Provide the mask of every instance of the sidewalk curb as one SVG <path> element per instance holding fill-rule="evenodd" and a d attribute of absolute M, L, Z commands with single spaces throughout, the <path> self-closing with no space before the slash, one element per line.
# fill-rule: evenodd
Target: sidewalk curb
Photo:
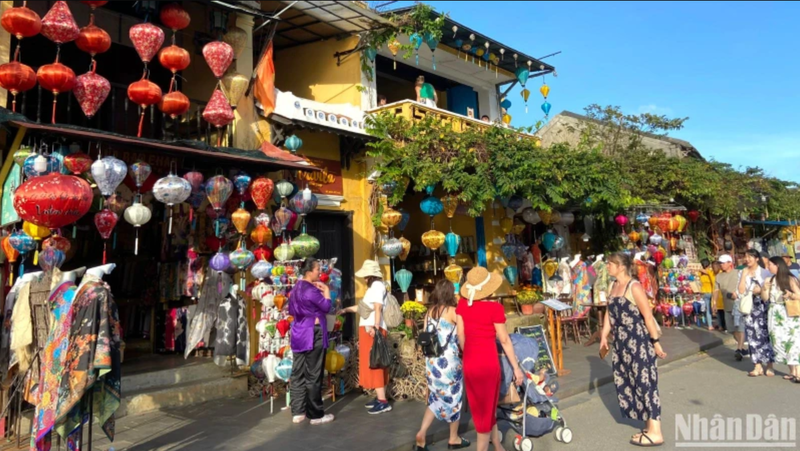
<path fill-rule="evenodd" d="M 697 349 L 682 352 L 667 360 L 664 365 L 671 365 L 718 347 L 737 343 L 733 336 L 727 335 L 715 341 L 702 345 Z M 559 400 L 562 404 L 566 399 L 598 389 L 613 382 L 613 376 L 610 375 L 606 377 L 602 377 L 583 386 L 572 387 L 571 389 L 561 390 L 558 394 Z M 440 442 L 444 442 L 448 440 L 449 436 L 449 431 L 445 428 L 429 434 L 426 438 L 426 443 L 430 445 Z M 470 418 L 469 413 L 462 415 L 462 422 L 459 428 L 459 433 L 463 434 L 474 431 L 474 427 L 469 420 Z M 407 451 L 415 449 L 415 443 L 413 439 L 406 444 L 395 447 L 386 451 Z"/>

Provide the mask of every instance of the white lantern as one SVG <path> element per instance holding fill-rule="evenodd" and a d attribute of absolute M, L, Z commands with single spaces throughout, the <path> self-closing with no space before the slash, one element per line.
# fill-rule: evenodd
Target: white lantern
<path fill-rule="evenodd" d="M 49 162 L 47 158 L 42 155 L 38 155 L 34 161 L 33 168 L 35 172 L 40 173 L 46 173 L 48 169 L 48 164 Z"/>
<path fill-rule="evenodd" d="M 91 173 L 94 180 L 102 195 L 107 198 L 114 194 L 116 189 L 124 180 L 127 175 L 128 168 L 124 162 L 114 157 L 108 156 L 94 162 L 91 166 Z"/>
<path fill-rule="evenodd" d="M 141 226 L 148 223 L 152 216 L 152 211 L 141 203 L 135 203 L 124 211 L 124 219 L 129 223 L 135 227 L 135 255 L 138 255 L 139 240 L 138 233 Z"/>
<path fill-rule="evenodd" d="M 158 201 L 166 204 L 169 210 L 169 221 L 168 234 L 171 234 L 172 228 L 172 207 L 173 205 L 182 203 L 188 199 L 191 194 L 192 187 L 188 181 L 181 177 L 180 178 L 172 174 L 168 176 L 160 179 L 153 185 L 153 194 Z"/>

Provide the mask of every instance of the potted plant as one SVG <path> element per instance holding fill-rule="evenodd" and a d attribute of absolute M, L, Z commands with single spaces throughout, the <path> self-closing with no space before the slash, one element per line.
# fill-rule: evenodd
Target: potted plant
<path fill-rule="evenodd" d="M 534 304 L 542 300 L 542 294 L 536 287 L 524 286 L 517 294 L 517 300 L 521 306 L 522 314 L 525 315 L 530 315 L 534 314 Z"/>
<path fill-rule="evenodd" d="M 427 311 L 427 308 L 422 304 L 415 301 L 407 301 L 402 304 L 401 309 L 405 319 L 405 325 L 410 328 L 413 329 L 417 321 L 423 317 Z"/>

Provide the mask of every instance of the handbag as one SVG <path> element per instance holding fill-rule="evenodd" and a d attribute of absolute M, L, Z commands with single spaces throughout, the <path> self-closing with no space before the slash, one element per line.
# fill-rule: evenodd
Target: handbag
<path fill-rule="evenodd" d="M 787 312 L 787 316 L 792 317 L 800 317 L 800 300 L 785 300 L 784 303 Z"/>
<path fill-rule="evenodd" d="M 427 330 L 423 332 L 420 332 L 417 338 L 417 343 L 421 349 L 424 356 L 430 358 L 434 358 L 442 356 L 446 348 L 449 344 L 453 334 L 453 330 L 448 336 L 444 345 L 441 344 L 438 335 L 438 329 L 440 318 L 437 321 L 433 331 Z"/>
<path fill-rule="evenodd" d="M 741 298 L 739 305 L 739 310 L 742 315 L 750 315 L 752 311 L 753 307 L 753 296 L 752 291 L 748 289 L 747 293 Z"/>
<path fill-rule="evenodd" d="M 370 369 L 385 369 L 391 367 L 393 358 L 386 339 L 378 328 L 376 328 L 373 343 L 370 352 L 370 358 L 369 365 Z"/>

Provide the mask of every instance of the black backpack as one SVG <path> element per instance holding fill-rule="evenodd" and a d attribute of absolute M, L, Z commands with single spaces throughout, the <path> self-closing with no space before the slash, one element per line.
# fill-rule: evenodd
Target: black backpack
<path fill-rule="evenodd" d="M 441 320 L 441 316 L 436 322 L 436 324 L 432 331 L 427 330 L 418 334 L 417 343 L 420 347 L 424 356 L 428 358 L 434 358 L 442 356 L 447 346 L 448 346 L 454 331 L 449 335 L 444 345 L 441 344 L 438 337 L 438 331 L 439 321 Z M 433 318 L 429 318 L 428 326 L 430 326 L 430 320 Z"/>

